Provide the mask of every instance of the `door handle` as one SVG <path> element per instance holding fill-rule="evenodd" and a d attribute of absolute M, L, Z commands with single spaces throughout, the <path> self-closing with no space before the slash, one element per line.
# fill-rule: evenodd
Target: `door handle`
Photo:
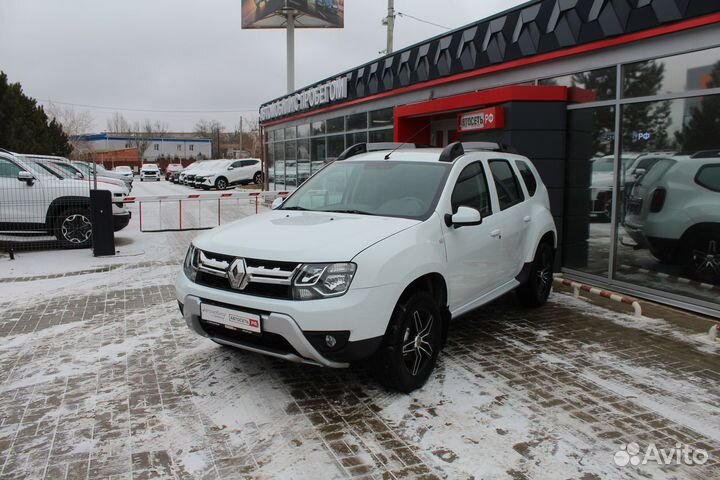
<path fill-rule="evenodd" d="M 490 232 L 490 236 L 493 237 L 499 237 L 501 233 L 501 230 L 499 229 L 495 229 Z"/>
<path fill-rule="evenodd" d="M 531 218 L 530 216 L 525 216 L 524 218 L 523 216 L 523 221 L 526 223 L 530 222 Z"/>

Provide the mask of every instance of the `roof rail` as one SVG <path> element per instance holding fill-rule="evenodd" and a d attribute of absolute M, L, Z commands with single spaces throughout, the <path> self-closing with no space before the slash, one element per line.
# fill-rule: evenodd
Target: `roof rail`
<path fill-rule="evenodd" d="M 468 151 L 494 151 L 518 154 L 517 150 L 513 147 L 493 142 L 458 142 L 460 141 L 451 143 L 444 148 L 440 156 L 439 161 L 446 162 L 451 162 Z"/>
<path fill-rule="evenodd" d="M 698 151 L 691 155 L 690 158 L 715 158 L 720 157 L 720 149 L 713 149 L 709 150 L 704 150 Z"/>
<path fill-rule="evenodd" d="M 345 150 L 337 157 L 336 161 L 341 161 L 346 159 L 366 152 L 387 150 L 406 149 L 414 149 L 416 148 L 415 144 L 409 143 L 378 142 L 374 143 L 361 143 L 355 144 Z"/>

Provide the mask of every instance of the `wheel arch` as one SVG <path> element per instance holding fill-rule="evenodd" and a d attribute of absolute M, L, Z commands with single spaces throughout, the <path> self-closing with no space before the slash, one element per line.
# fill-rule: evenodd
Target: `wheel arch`
<path fill-rule="evenodd" d="M 679 248 L 682 249 L 686 247 L 688 241 L 700 232 L 708 231 L 720 233 L 720 223 L 714 222 L 703 222 L 691 226 L 687 228 L 680 238 L 679 244 Z"/>
<path fill-rule="evenodd" d="M 445 344 L 449 329 L 449 324 L 451 316 L 448 305 L 448 290 L 446 281 L 443 275 L 437 272 L 431 272 L 422 275 L 416 278 L 407 285 L 400 296 L 397 303 L 401 304 L 403 300 L 414 293 L 421 291 L 428 292 L 433 298 L 440 309 L 442 316 L 442 335 L 443 345 Z"/>
<path fill-rule="evenodd" d="M 58 215 L 65 210 L 76 207 L 85 208 L 90 208 L 90 201 L 88 197 L 80 196 L 68 196 L 54 199 L 51 203 L 46 214 L 46 226 L 50 229 L 52 229 L 54 220 L 56 220 Z"/>

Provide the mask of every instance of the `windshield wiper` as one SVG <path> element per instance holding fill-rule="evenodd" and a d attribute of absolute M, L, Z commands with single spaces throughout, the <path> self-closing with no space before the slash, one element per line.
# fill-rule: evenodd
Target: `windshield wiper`
<path fill-rule="evenodd" d="M 335 210 L 323 210 L 324 212 L 341 213 L 357 214 L 362 215 L 375 215 L 374 213 L 353 209 L 337 209 Z"/>

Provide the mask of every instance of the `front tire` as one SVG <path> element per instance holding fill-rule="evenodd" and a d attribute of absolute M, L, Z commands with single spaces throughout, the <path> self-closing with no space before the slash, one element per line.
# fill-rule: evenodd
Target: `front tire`
<path fill-rule="evenodd" d="M 393 313 L 381 347 L 372 359 L 379 382 L 390 389 L 408 393 L 424 385 L 434 368 L 442 343 L 442 316 L 440 308 L 428 292 L 419 291 L 400 299 Z"/>
<path fill-rule="evenodd" d="M 262 173 L 257 171 L 253 177 L 253 180 L 254 184 L 259 185 L 261 184 L 262 180 Z"/>
<path fill-rule="evenodd" d="M 530 269 L 529 276 L 525 283 L 518 288 L 517 292 L 521 302 L 526 306 L 531 307 L 538 307 L 543 306 L 546 302 L 552 289 L 554 252 L 550 244 L 544 242 L 539 245 Z"/>
<path fill-rule="evenodd" d="M 223 177 L 216 179 L 215 186 L 217 190 L 224 190 L 228 187 L 228 183 L 226 179 Z"/>
<path fill-rule="evenodd" d="M 55 236 L 63 246 L 71 248 L 86 248 L 90 246 L 92 241 L 92 228 L 89 209 L 82 207 L 74 207 L 65 210 L 58 216 L 55 231 Z"/>
<path fill-rule="evenodd" d="M 688 247 L 685 253 L 685 265 L 689 275 L 699 281 L 714 284 L 720 284 L 720 231 L 707 231 L 698 232 L 688 243 Z"/>

